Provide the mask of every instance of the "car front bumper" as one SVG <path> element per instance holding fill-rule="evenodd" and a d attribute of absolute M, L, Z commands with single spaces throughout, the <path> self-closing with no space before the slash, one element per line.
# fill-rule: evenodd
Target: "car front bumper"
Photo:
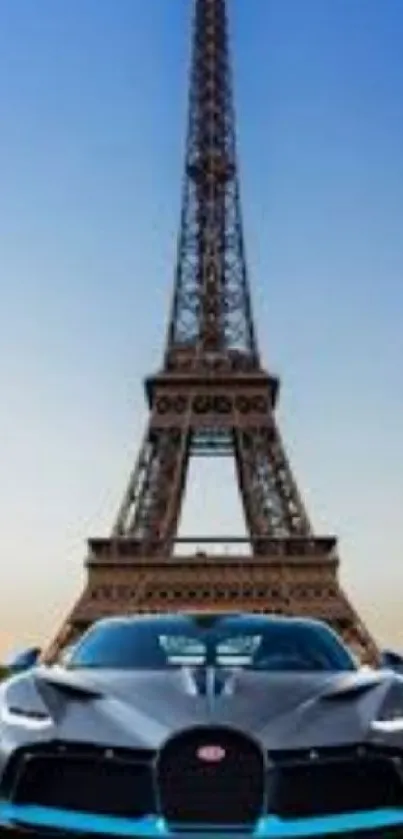
<path fill-rule="evenodd" d="M 235 828 L 212 825 L 206 828 L 184 830 L 182 826 L 178 832 L 169 829 L 162 819 L 154 816 L 140 819 L 128 819 L 87 814 L 42 807 L 14 805 L 3 801 L 0 805 L 0 836 L 20 835 L 42 837 L 59 836 L 112 837 L 135 839 L 235 839 L 296 839 L 342 837 L 377 837 L 384 839 L 390 836 L 403 838 L 403 808 L 377 810 L 314 818 L 283 819 L 273 816 L 261 818 L 253 831 L 249 832 Z"/>

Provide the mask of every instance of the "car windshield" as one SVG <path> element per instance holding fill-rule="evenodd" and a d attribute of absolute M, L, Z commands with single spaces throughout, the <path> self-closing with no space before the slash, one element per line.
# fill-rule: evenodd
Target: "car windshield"
<path fill-rule="evenodd" d="M 201 666 L 235 667 L 266 671 L 350 671 L 356 669 L 353 658 L 332 630 L 319 623 L 295 619 L 252 616 L 196 617 L 178 615 L 174 616 L 142 617 L 106 620 L 94 625 L 77 644 L 65 665 L 69 668 L 160 669 L 188 666 L 194 667 Z"/>

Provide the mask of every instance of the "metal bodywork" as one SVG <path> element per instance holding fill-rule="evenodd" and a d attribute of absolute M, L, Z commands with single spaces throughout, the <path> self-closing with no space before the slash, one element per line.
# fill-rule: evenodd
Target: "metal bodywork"
<path fill-rule="evenodd" d="M 162 670 L 83 669 L 77 672 L 61 665 L 39 666 L 5 681 L 0 688 L 0 822 L 4 830 L 22 829 L 41 833 L 43 829 L 95 835 L 159 837 L 199 835 L 279 837 L 336 835 L 377 830 L 383 838 L 389 829 L 403 829 L 403 792 L 401 762 L 403 755 L 403 678 L 391 671 L 355 670 L 348 672 L 260 672 L 234 667 L 180 667 Z M 228 757 L 232 761 L 226 773 L 219 763 Z M 230 813 L 242 813 L 242 819 L 231 824 Z M 256 810 L 254 795 L 262 797 Z M 215 813 L 214 823 L 207 817 Z"/>

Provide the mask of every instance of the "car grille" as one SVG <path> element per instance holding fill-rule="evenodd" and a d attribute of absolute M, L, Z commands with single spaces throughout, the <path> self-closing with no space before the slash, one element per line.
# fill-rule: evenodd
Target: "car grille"
<path fill-rule="evenodd" d="M 38 754 L 22 755 L 15 769 L 14 780 L 11 796 L 14 803 L 36 805 L 103 815 L 110 815 L 135 818 L 154 813 L 156 809 L 151 761 L 136 760 L 134 754 L 131 759 L 107 755 L 104 749 L 104 754 L 84 754 L 71 752 L 64 754 Z"/>
<path fill-rule="evenodd" d="M 357 755 L 349 758 L 331 758 L 279 763 L 269 772 L 267 806 L 267 812 L 286 818 L 294 818 L 338 814 L 399 806 L 403 806 L 403 791 L 401 778 L 391 757 L 370 755 L 361 758 Z"/>
<path fill-rule="evenodd" d="M 245 828 L 252 827 L 264 811 L 265 765 L 264 755 L 251 739 L 238 732 L 219 727 L 191 729 L 171 738 L 160 752 L 156 768 L 161 814 L 171 826 L 178 828 L 185 825 L 237 825 Z M 222 750 L 221 759 L 217 759 L 217 750 Z"/>
<path fill-rule="evenodd" d="M 194 830 L 223 825 L 246 831 L 253 828 L 258 818 L 265 813 L 287 819 L 321 816 L 403 806 L 403 777 L 392 754 L 371 749 L 363 753 L 362 748 L 321 750 L 317 753 L 270 753 L 265 757 L 253 740 L 239 732 L 223 727 L 198 727 L 182 732 L 168 741 L 157 757 L 152 751 L 114 750 L 77 744 L 54 743 L 33 747 L 29 754 L 19 750 L 12 760 L 2 782 L 2 794 L 17 803 L 136 819 L 149 814 L 162 815 L 172 828 L 178 831 L 188 828 Z M 207 747 L 221 748 L 226 754 L 221 760 L 201 760 L 199 750 Z M 401 828 L 390 834 L 403 836 Z M 390 833 L 382 830 L 382 839 Z"/>

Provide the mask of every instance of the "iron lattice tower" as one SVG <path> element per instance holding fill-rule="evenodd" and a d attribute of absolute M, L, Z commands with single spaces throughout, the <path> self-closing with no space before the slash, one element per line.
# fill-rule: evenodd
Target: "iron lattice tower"
<path fill-rule="evenodd" d="M 225 0 L 195 0 L 195 8 L 188 127 L 182 208 L 173 299 L 162 371 L 145 381 L 150 415 L 143 443 L 110 537 L 89 540 L 88 579 L 84 591 L 48 650 L 50 658 L 94 620 L 113 613 L 168 611 L 193 608 L 308 614 L 329 621 L 368 662 L 377 658 L 376 646 L 339 584 L 336 538 L 316 536 L 293 477 L 275 417 L 280 382 L 262 368 L 253 321 L 245 255 L 236 148 L 234 108 Z M 233 454 L 250 540 L 250 554 L 218 555 L 189 551 L 188 556 L 174 553 L 190 456 Z"/>

